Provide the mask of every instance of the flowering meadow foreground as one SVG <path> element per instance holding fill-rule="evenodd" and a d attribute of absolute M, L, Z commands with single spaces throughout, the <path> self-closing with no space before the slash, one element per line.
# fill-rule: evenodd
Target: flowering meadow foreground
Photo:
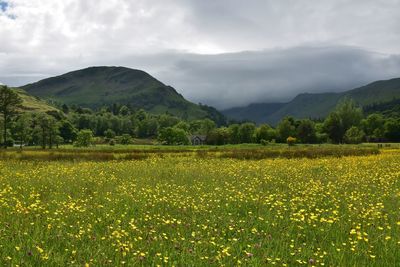
<path fill-rule="evenodd" d="M 234 266 L 239 265 L 264 266 L 268 265 L 285 266 L 309 265 L 324 266 L 400 266 L 400 151 L 387 150 L 378 155 L 344 157 L 340 158 L 243 160 L 224 158 L 206 158 L 172 155 L 162 157 L 154 156 L 141 160 L 94 162 L 0 160 L 0 266 L 9 266 L 163 266 Z"/>

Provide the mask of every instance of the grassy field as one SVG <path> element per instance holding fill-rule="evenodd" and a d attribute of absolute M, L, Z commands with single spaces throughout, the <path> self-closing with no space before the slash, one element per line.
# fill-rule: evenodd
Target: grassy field
<path fill-rule="evenodd" d="M 263 266 L 269 265 L 284 266 L 314 265 L 319 266 L 400 266 L 400 150 L 383 150 L 378 155 L 310 158 L 242 159 L 200 156 L 195 152 L 190 154 L 154 153 L 140 160 L 83 161 L 44 161 L 8 159 L 0 160 L 0 266 L 7 266 L 185 266 L 233 266 L 238 265 Z"/>

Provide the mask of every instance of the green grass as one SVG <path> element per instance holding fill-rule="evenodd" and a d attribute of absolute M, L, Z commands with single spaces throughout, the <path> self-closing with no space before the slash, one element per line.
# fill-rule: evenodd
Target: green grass
<path fill-rule="evenodd" d="M 169 154 L 162 157 L 152 156 L 140 161 L 75 162 L 61 161 L 53 162 L 0 160 L 0 265 L 6 266 L 139 266 L 236 266 L 240 264 L 250 266 L 296 266 L 312 264 L 330 266 L 397 266 L 400 261 L 400 154 L 398 150 L 386 150 L 378 155 L 338 158 L 241 160 L 225 158 L 200 158 L 188 155 L 181 157 Z"/>

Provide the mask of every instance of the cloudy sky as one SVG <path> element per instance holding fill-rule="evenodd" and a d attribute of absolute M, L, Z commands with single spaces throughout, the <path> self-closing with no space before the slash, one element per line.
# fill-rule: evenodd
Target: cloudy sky
<path fill-rule="evenodd" d="M 187 0 L 0 0 L 0 83 L 17 86 L 77 69 L 97 65 L 123 66 L 145 70 L 163 82 L 173 86 L 188 99 L 222 108 L 247 105 L 252 102 L 286 101 L 303 92 L 320 92 L 345 90 L 377 80 L 400 77 L 400 0 L 248 0 L 217 0 L 213 1 Z"/>

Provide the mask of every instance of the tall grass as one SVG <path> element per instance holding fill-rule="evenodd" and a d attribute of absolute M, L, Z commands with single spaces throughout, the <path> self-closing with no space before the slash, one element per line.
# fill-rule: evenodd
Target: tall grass
<path fill-rule="evenodd" d="M 99 161 L 122 160 L 140 160 L 148 158 L 150 154 L 144 153 L 115 153 L 95 151 L 87 152 L 73 152 L 51 151 L 2 151 L 0 154 L 0 159 L 32 160 L 43 161 L 61 161 L 59 160 L 68 161 Z"/>
<path fill-rule="evenodd" d="M 196 149 L 198 150 L 180 148 L 172 149 L 146 149 L 106 150 L 74 149 L 35 150 L 0 150 L 0 159 L 37 160 L 45 160 L 49 161 L 64 160 L 86 160 L 97 161 L 145 159 L 149 157 L 162 157 L 172 155 L 176 157 L 184 157 L 194 155 L 200 158 L 224 158 L 247 159 L 284 158 L 308 158 L 331 157 L 356 156 L 374 155 L 379 154 L 378 148 L 371 148 L 346 146 L 326 147 L 316 147 L 277 147 L 244 149 L 230 148 L 223 148 L 223 149 L 211 147 L 207 149 Z"/>
<path fill-rule="evenodd" d="M 248 149 L 224 151 L 220 153 L 220 157 L 225 158 L 248 159 L 254 159 L 277 158 L 309 158 L 332 157 L 355 156 L 375 155 L 380 153 L 379 149 L 375 148 L 365 148 L 343 147 L 337 146 L 339 147 L 324 147 L 292 148 L 294 147 L 283 149 L 258 149 L 250 150 Z"/>
<path fill-rule="evenodd" d="M 116 150 L 108 149 L 99 150 L 87 149 L 65 149 L 43 150 L 36 149 L 20 150 L 0 150 L 0 159 L 38 160 L 46 160 L 50 161 L 59 160 L 87 160 L 98 161 L 144 159 L 151 157 L 162 157 L 166 155 L 173 155 L 176 157 L 184 157 L 194 155 L 200 158 L 223 158 L 250 159 L 281 158 L 308 158 L 331 157 L 354 156 L 361 156 L 378 154 L 379 150 L 377 148 L 357 146 L 311 146 L 307 147 L 303 146 L 295 147 L 274 146 L 270 147 L 239 148 L 225 147 L 210 147 L 198 149 L 177 147 L 164 149 L 160 148 L 154 149 L 120 149 Z"/>

